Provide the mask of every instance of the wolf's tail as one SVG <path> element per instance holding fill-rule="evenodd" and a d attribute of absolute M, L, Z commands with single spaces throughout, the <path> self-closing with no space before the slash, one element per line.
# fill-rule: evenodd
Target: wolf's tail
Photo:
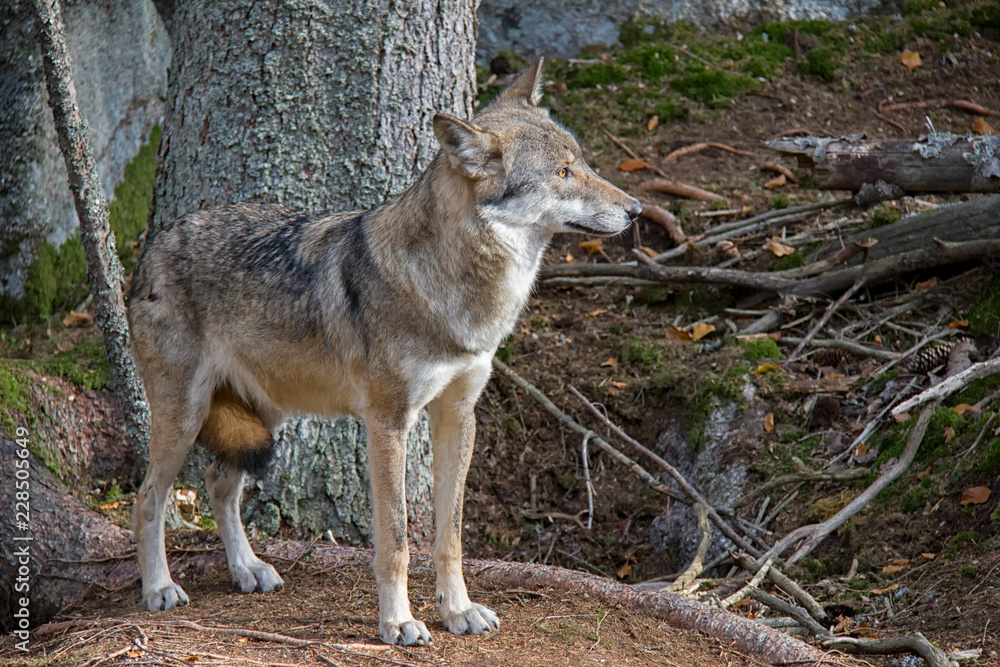
<path fill-rule="evenodd" d="M 199 437 L 220 461 L 235 466 L 256 477 L 263 477 L 273 455 L 274 444 L 273 435 L 255 411 L 226 383 L 215 390 L 212 396 L 209 412 L 202 426 Z"/>

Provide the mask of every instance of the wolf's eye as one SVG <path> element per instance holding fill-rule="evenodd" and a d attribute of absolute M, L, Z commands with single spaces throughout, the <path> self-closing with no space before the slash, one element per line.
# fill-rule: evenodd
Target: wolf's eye
<path fill-rule="evenodd" d="M 568 167 L 564 166 L 558 170 L 557 174 L 560 178 L 564 179 L 568 177 L 571 173 Z"/>

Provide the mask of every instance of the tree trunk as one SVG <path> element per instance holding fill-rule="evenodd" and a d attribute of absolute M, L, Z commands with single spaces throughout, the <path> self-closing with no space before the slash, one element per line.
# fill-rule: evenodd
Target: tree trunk
<path fill-rule="evenodd" d="M 811 168 L 816 177 L 816 185 L 822 189 L 858 191 L 865 184 L 874 184 L 880 181 L 896 186 L 903 192 L 1000 192 L 1000 136 L 963 136 L 940 133 L 933 133 L 918 141 L 870 141 L 847 138 L 813 137 L 779 138 L 765 142 L 767 146 L 784 154 L 794 155 L 802 168 Z"/>
<path fill-rule="evenodd" d="M 172 21 L 175 52 L 172 66 L 154 204 L 153 227 L 190 211 L 238 201 L 278 202 L 314 211 L 368 208 L 403 190 L 436 152 L 432 129 L 433 115 L 440 110 L 465 119 L 471 116 L 474 93 L 475 0 L 401 2 L 354 0 L 335 8 L 314 0 L 253 4 L 227 1 L 178 3 Z M 284 522 L 318 533 L 330 528 L 336 537 L 356 542 L 369 533 L 367 458 L 363 430 L 356 422 L 306 419 L 288 423 L 279 434 L 275 464 L 245 508 L 246 521 L 271 534 Z M 428 428 L 423 420 L 410 440 L 407 488 L 412 518 L 428 502 L 430 489 Z M 186 483 L 201 482 L 197 464 L 182 473 Z"/>

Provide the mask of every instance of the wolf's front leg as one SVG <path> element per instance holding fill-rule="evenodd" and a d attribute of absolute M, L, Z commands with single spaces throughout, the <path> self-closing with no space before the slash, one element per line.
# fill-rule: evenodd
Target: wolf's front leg
<path fill-rule="evenodd" d="M 395 420 L 366 417 L 365 421 L 368 432 L 368 446 L 373 505 L 375 556 L 374 568 L 379 600 L 379 631 L 381 637 L 387 644 L 426 645 L 432 642 L 426 626 L 413 618 L 408 600 L 407 579 L 409 560 L 405 492 L 405 472 L 407 424 L 400 424 Z"/>
<path fill-rule="evenodd" d="M 489 372 L 489 365 L 486 369 L 458 379 L 446 388 L 442 395 L 428 406 L 431 421 L 433 449 L 435 524 L 436 534 L 434 557 L 437 580 L 435 599 L 441 617 L 447 629 L 454 634 L 479 634 L 499 629 L 499 619 L 491 609 L 470 601 L 462 573 L 462 548 L 461 539 L 464 486 L 471 459 L 475 437 L 475 403 Z"/>

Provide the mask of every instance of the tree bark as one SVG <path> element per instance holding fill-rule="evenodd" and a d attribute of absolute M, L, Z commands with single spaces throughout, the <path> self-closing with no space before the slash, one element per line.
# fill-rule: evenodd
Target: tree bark
<path fill-rule="evenodd" d="M 108 207 L 86 131 L 86 124 L 79 111 L 59 5 L 56 0 L 37 0 L 39 34 L 50 104 L 59 141 L 69 176 L 69 182 L 80 224 L 80 234 L 87 260 L 89 280 L 92 285 L 97 323 L 103 334 L 104 344 L 125 418 L 127 435 L 137 467 L 143 468 L 148 455 L 149 411 L 143 386 L 137 375 L 131 352 L 130 336 L 122 292 L 123 272 L 115 247 L 115 239 L 109 227 Z"/>
<path fill-rule="evenodd" d="M 316 0 L 249 4 L 225 0 L 178 3 L 171 21 L 175 49 L 161 146 L 151 234 L 164 222 L 191 211 L 239 201 L 277 202 L 313 211 L 368 208 L 403 190 L 436 153 L 431 122 L 436 111 L 470 118 L 474 94 L 475 2 L 355 0 L 332 7 Z M 244 511 L 246 521 L 271 534 L 284 522 L 315 533 L 331 529 L 337 538 L 357 542 L 369 533 L 367 458 L 363 429 L 354 421 L 305 419 L 289 423 L 280 433 L 274 467 Z M 412 520 L 428 502 L 430 489 L 428 428 L 423 420 L 410 441 L 407 488 Z M 188 484 L 200 483 L 199 464 L 182 474 Z"/>
<path fill-rule="evenodd" d="M 897 186 L 904 192 L 1000 192 L 1000 136 L 967 137 L 942 133 L 933 133 L 919 141 L 869 141 L 849 138 L 815 137 L 780 138 L 765 142 L 768 147 L 787 155 L 794 155 L 802 168 L 811 168 L 816 177 L 818 188 L 835 190 L 860 190 L 863 185 L 882 181 Z"/>

